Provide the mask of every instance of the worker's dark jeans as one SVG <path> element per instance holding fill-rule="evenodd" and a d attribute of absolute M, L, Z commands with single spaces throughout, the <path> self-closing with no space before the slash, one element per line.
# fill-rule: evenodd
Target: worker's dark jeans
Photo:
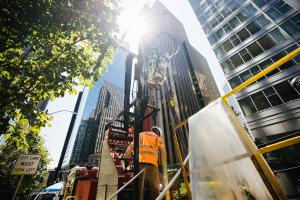
<path fill-rule="evenodd" d="M 155 200 L 156 198 L 159 194 L 160 189 L 159 175 L 158 171 L 158 167 L 155 166 L 150 164 L 141 163 L 140 162 L 139 167 L 140 172 L 141 170 L 145 169 L 144 191 L 144 195 L 145 194 L 142 199 L 149 200 Z M 143 176 L 142 173 L 139 177 L 139 193 L 141 190 Z"/>

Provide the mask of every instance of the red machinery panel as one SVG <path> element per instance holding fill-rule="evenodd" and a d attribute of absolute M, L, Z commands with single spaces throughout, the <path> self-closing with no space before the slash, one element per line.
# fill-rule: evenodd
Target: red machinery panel
<path fill-rule="evenodd" d="M 96 198 L 97 182 L 99 181 L 95 180 L 79 180 L 78 183 L 76 190 L 75 197 L 76 200 L 95 200 Z"/>

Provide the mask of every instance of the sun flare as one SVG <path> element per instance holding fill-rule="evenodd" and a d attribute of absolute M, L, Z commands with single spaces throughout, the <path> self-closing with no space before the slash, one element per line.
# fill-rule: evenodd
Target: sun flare
<path fill-rule="evenodd" d="M 120 15 L 118 19 L 118 22 L 120 30 L 120 38 L 129 43 L 130 49 L 131 50 L 135 52 L 137 49 L 139 39 L 146 33 L 150 30 L 147 17 L 143 15 L 141 11 L 143 7 L 147 4 L 146 1 L 138 1 L 127 0 L 127 3 Z M 125 3 L 126 1 L 122 2 Z"/>

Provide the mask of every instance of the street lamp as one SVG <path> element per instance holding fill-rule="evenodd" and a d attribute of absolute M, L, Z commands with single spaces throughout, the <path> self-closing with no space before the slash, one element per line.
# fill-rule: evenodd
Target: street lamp
<path fill-rule="evenodd" d="M 47 109 L 46 111 L 46 114 L 49 115 L 51 115 L 62 112 L 69 112 L 74 114 L 78 114 L 78 113 L 68 110 L 61 110 L 50 113 L 49 114 Z"/>

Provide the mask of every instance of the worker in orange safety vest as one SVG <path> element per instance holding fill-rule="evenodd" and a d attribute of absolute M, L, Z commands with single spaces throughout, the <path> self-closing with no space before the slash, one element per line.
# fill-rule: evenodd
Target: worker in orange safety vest
<path fill-rule="evenodd" d="M 166 163 L 166 152 L 165 147 L 163 141 L 161 137 L 162 132 L 160 128 L 156 126 L 152 126 L 151 131 L 141 132 L 139 135 L 139 171 L 145 169 L 145 173 L 144 188 L 145 193 L 143 194 L 141 194 L 142 175 L 139 176 L 139 191 L 142 196 L 142 200 L 145 194 L 146 200 L 154 200 L 159 194 L 160 188 L 159 173 L 158 171 L 159 157 L 161 165 Z M 125 158 L 128 158 L 133 153 L 134 143 L 133 141 L 128 147 L 124 155 Z"/>

